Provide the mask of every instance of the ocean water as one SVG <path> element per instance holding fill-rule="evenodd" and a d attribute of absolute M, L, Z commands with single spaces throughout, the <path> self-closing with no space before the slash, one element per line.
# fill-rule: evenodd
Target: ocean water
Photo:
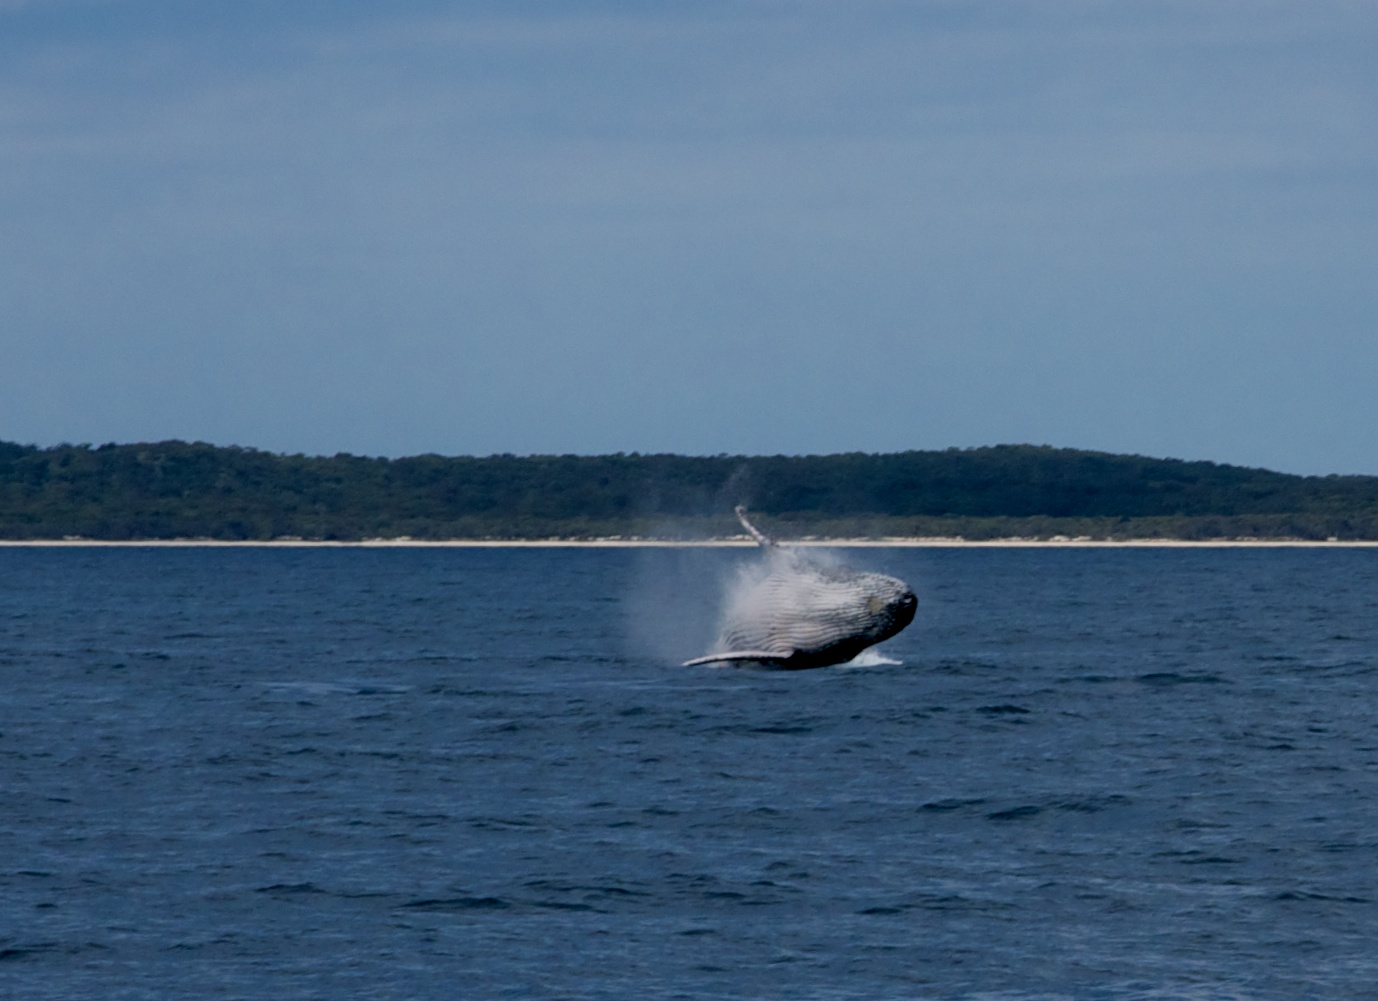
<path fill-rule="evenodd" d="M 747 550 L 0 549 L 0 996 L 27 999 L 307 998 L 312 999 L 584 998 L 1347 999 L 1378 995 L 1378 551 L 1345 549 L 1103 550 L 1072 549 L 854 550 L 846 560 L 907 578 L 921 597 L 917 621 L 869 664 L 795 673 L 675 666 L 710 643 L 715 597 Z"/>

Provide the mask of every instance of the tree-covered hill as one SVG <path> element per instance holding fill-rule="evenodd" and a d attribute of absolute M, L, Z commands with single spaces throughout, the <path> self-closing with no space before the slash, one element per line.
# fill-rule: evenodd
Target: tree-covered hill
<path fill-rule="evenodd" d="M 201 537 L 223 539 L 416 537 L 420 538 L 734 534 L 731 505 L 744 502 L 791 535 L 1133 536 L 1224 537 L 1378 538 L 1378 477 L 1303 477 L 1241 467 L 1021 445 L 927 452 L 756 457 L 655 455 L 446 457 L 427 455 L 393 460 L 346 455 L 312 457 L 172 441 L 153 444 L 35 447 L 0 442 L 0 538 L 81 538 L 106 539 Z"/>

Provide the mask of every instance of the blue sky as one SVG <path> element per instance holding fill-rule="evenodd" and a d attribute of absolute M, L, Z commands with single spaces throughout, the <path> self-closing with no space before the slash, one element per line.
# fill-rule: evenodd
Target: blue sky
<path fill-rule="evenodd" d="M 825 453 L 1028 442 L 1265 466 L 1299 473 L 1378 473 L 1378 5 L 1361 1 L 733 2 L 662 3 L 249 0 L 0 0 L 0 439 L 44 444 L 184 438 L 302 453 Z"/>

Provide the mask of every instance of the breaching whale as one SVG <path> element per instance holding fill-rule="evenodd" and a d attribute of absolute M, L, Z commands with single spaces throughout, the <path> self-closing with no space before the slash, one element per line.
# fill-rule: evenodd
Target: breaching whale
<path fill-rule="evenodd" d="M 718 651 L 686 661 L 683 666 L 720 662 L 749 661 L 786 669 L 823 667 L 848 662 L 863 650 L 896 635 L 914 619 L 917 597 L 906 583 L 892 576 L 816 564 L 762 534 L 748 519 L 744 507 L 734 509 L 740 522 L 767 554 L 767 572 L 731 603 L 718 642 Z"/>

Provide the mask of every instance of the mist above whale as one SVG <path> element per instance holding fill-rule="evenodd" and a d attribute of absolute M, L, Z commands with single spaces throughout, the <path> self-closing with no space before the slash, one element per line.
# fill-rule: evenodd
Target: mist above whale
<path fill-rule="evenodd" d="M 727 599 L 716 651 L 684 662 L 684 666 L 724 662 L 753 662 L 786 669 L 804 669 L 847 663 L 867 648 L 899 634 L 914 618 L 916 606 L 914 591 L 902 580 L 888 575 L 823 564 L 779 545 L 751 524 L 742 506 L 735 508 L 739 521 L 765 551 L 764 565 L 749 568 Z"/>

